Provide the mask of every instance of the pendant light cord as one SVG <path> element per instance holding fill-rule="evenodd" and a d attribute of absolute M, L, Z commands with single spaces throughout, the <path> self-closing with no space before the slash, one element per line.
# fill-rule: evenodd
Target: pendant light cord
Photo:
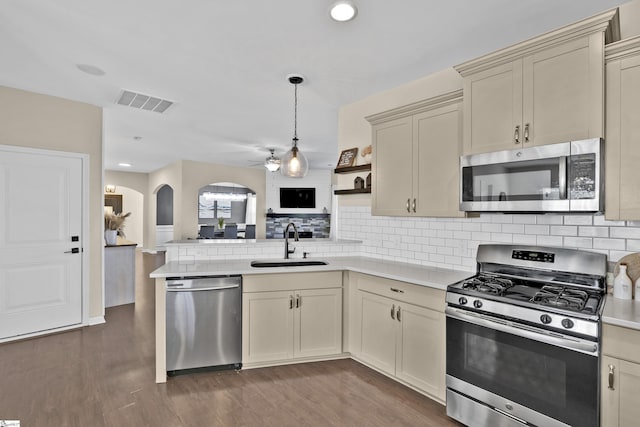
<path fill-rule="evenodd" d="M 297 140 L 298 142 L 297 133 L 297 88 L 298 84 L 296 82 L 294 85 L 294 135 L 293 139 L 294 143 L 294 146 L 297 146 Z"/>

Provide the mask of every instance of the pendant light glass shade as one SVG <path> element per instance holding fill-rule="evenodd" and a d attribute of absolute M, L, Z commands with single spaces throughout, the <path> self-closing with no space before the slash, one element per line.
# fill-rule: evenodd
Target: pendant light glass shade
<path fill-rule="evenodd" d="M 306 176 L 308 169 L 308 162 L 305 156 L 301 153 L 297 147 L 295 138 L 294 140 L 294 147 L 286 153 L 281 162 L 281 174 L 289 177 L 300 178 Z"/>
<path fill-rule="evenodd" d="M 293 75 L 288 78 L 290 83 L 294 84 L 294 97 L 295 101 L 294 106 L 294 126 L 293 147 L 282 157 L 280 171 L 282 175 L 295 178 L 303 178 L 308 172 L 308 162 L 305 156 L 300 151 L 297 146 L 298 141 L 297 134 L 297 85 L 303 82 L 303 78 L 298 75 Z"/>

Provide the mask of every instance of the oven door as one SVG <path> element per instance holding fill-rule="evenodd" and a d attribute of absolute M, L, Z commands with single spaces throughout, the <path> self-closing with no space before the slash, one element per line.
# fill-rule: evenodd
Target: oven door
<path fill-rule="evenodd" d="M 446 311 L 447 359 L 447 412 L 450 416 L 468 424 L 470 420 L 464 414 L 476 414 L 472 425 L 519 425 L 515 420 L 539 426 L 571 426 L 594 427 L 599 425 L 599 368 L 598 357 L 599 349 L 597 343 L 573 337 L 569 337 L 473 312 L 448 307 Z M 490 412 L 504 415 L 505 422 L 488 421 L 484 423 L 478 420 L 477 414 L 490 407 Z"/>

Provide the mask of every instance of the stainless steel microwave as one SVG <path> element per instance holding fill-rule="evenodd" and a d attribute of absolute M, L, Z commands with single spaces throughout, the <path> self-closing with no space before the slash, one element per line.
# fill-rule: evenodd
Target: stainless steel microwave
<path fill-rule="evenodd" d="M 592 139 L 511 150 L 460 156 L 460 209 L 464 211 L 485 212 L 604 212 L 604 140 L 596 138 Z"/>

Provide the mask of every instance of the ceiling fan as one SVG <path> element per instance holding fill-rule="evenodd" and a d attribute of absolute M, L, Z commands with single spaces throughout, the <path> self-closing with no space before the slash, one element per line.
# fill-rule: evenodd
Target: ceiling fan
<path fill-rule="evenodd" d="M 270 155 L 266 157 L 264 161 L 260 161 L 252 162 L 252 166 L 263 165 L 269 172 L 277 172 L 280 168 L 281 162 L 279 157 L 275 156 L 275 148 L 268 148 Z"/>

